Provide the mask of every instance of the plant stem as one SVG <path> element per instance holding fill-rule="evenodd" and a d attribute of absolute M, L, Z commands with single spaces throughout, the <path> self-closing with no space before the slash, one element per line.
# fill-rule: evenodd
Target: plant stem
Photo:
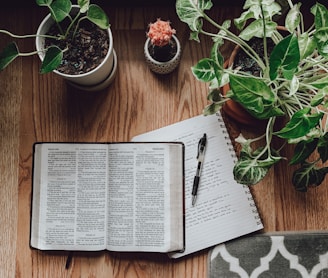
<path fill-rule="evenodd" d="M 71 29 L 72 28 L 79 17 L 81 13 L 80 14 L 80 10 L 72 21 L 72 17 L 71 19 L 71 22 L 68 28 L 67 29 L 65 36 L 66 38 L 69 33 Z M 74 38 L 78 27 L 80 22 L 83 19 L 87 17 L 82 17 L 78 22 L 75 27 L 74 30 L 73 34 L 73 38 Z"/>
<path fill-rule="evenodd" d="M 58 38 L 54 36 L 44 35 L 30 34 L 32 35 L 17 35 L 5 30 L 0 30 L 0 34 L 1 33 L 5 34 L 13 38 L 21 39 L 30 38 L 42 37 L 47 38 L 58 39 Z"/>
<path fill-rule="evenodd" d="M 39 51 L 32 51 L 34 52 L 21 53 L 21 52 L 17 55 L 25 57 L 30 56 L 37 54 L 38 54 Z"/>
<path fill-rule="evenodd" d="M 248 139 L 246 140 L 250 143 L 253 143 L 262 139 L 265 137 L 265 134 L 264 134 L 260 136 L 252 139 Z"/>
<path fill-rule="evenodd" d="M 268 150 L 268 157 L 271 157 L 271 149 L 270 147 L 272 138 L 273 128 L 276 117 L 270 117 L 267 124 L 266 131 L 266 142 L 267 146 L 266 146 Z"/>
<path fill-rule="evenodd" d="M 201 30 L 201 33 L 208 35 L 212 37 L 220 37 L 220 38 L 228 40 L 240 46 L 245 52 L 248 56 L 258 63 L 258 64 L 262 69 L 266 68 L 258 54 L 246 43 L 241 39 L 233 33 L 221 25 L 217 23 L 208 16 L 207 14 L 203 13 L 203 18 L 206 20 L 218 29 L 224 32 L 221 33 L 223 34 L 217 33 L 219 34 L 213 34 L 206 32 L 203 30 Z"/>
<path fill-rule="evenodd" d="M 263 28 L 263 37 L 264 53 L 264 58 L 266 66 L 266 68 L 269 68 L 269 62 L 267 48 L 267 42 L 266 31 L 266 27 L 264 13 L 262 4 L 260 4 L 261 12 L 262 16 Z M 263 74 L 269 74 L 267 73 L 269 72 L 265 73 Z"/>

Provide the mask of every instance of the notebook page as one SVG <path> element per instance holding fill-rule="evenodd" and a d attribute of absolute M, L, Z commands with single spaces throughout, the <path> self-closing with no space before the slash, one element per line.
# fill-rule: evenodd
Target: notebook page
<path fill-rule="evenodd" d="M 235 154 L 221 116 L 217 115 L 205 116 L 201 115 L 146 133 L 134 137 L 132 141 L 182 141 L 185 145 L 185 195 L 186 217 L 186 247 L 185 252 L 172 254 L 169 256 L 176 258 L 198 251 L 260 229 L 263 227 L 253 200 L 248 187 L 236 183 L 233 177 L 233 166 L 236 159 Z M 198 142 L 205 132 L 207 135 L 207 145 L 197 196 L 196 206 L 192 206 L 192 189 L 193 181 L 197 166 L 197 154 Z"/>

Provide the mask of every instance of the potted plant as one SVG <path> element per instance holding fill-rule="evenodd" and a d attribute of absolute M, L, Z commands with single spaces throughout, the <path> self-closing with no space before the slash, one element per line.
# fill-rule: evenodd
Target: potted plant
<path fill-rule="evenodd" d="M 11 33 L 5 30 L 0 30 L 0 32 L 17 39 L 21 39 L 35 37 L 36 41 L 36 50 L 28 53 L 21 53 L 16 42 L 10 42 L 0 54 L 0 71 L 17 58 L 17 57 L 38 54 L 42 62 L 40 72 L 43 73 L 54 72 L 69 81 L 71 85 L 82 89 L 91 91 L 101 89 L 109 85 L 115 74 L 117 61 L 113 45 L 113 41 L 108 18 L 106 14 L 98 5 L 90 4 L 90 0 L 78 0 L 78 5 L 72 5 L 71 0 L 36 0 L 36 3 L 40 6 L 48 8 L 49 13 L 40 24 L 36 34 L 19 36 Z"/>
<path fill-rule="evenodd" d="M 235 101 L 255 118 L 265 121 L 264 134 L 256 138 L 245 138 L 241 134 L 235 141 L 243 145 L 233 171 L 236 181 L 243 184 L 252 185 L 257 183 L 264 178 L 271 166 L 286 158 L 280 154 L 282 149 L 288 144 L 294 144 L 294 154 L 289 160 L 290 165 L 300 165 L 293 173 L 292 182 L 297 190 L 305 192 L 311 186 L 320 185 L 328 171 L 326 164 L 328 157 L 327 108 L 328 80 L 328 9 L 317 2 L 310 10 L 313 15 L 313 22 L 306 28 L 300 2 L 295 4 L 290 0 L 286 0 L 286 12 L 284 18 L 280 17 L 281 6 L 275 0 L 246 0 L 240 17 L 234 19 L 234 24 L 239 29 L 238 33 L 230 32 L 231 20 L 216 22 L 205 13 L 212 8 L 212 1 L 176 0 L 176 10 L 180 20 L 188 24 L 191 31 L 191 38 L 199 42 L 199 35 L 207 35 L 212 37 L 214 43 L 208 58 L 203 58 L 192 68 L 192 72 L 198 80 L 209 83 L 209 89 L 208 98 L 211 103 L 203 110 L 205 115 L 214 113 L 221 109 L 229 101 Z M 219 48 L 226 42 L 232 42 L 257 64 L 260 70 L 259 76 L 255 76 L 251 73 L 240 70 L 232 65 L 224 67 L 224 60 Z M 261 55 L 254 50 L 250 43 L 254 37 L 259 37 L 264 46 Z M 288 34 L 283 36 L 277 29 L 277 22 L 283 21 Z M 204 20 L 217 29 L 213 32 L 204 30 Z M 228 83 L 231 89 L 223 96 L 221 88 Z M 273 142 L 276 137 L 281 139 L 282 144 L 276 148 Z M 269 39 L 273 41 L 273 50 L 269 51 Z M 263 142 L 263 146 L 255 147 L 253 142 Z M 313 152 L 318 155 L 312 157 Z"/>
<path fill-rule="evenodd" d="M 144 52 L 147 63 L 150 69 L 156 73 L 163 74 L 167 74 L 173 71 L 178 65 L 180 61 L 181 55 L 181 47 L 180 43 L 178 39 L 175 35 L 176 31 L 175 29 L 171 28 L 169 21 L 164 21 L 158 18 L 157 21 L 153 23 L 149 24 L 149 29 L 147 33 L 147 39 L 144 46 Z"/>

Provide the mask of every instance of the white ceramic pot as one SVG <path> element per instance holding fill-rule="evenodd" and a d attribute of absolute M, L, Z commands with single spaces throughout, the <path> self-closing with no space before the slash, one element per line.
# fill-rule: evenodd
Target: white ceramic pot
<path fill-rule="evenodd" d="M 181 55 L 181 47 L 180 43 L 178 39 L 174 34 L 172 37 L 175 41 L 177 46 L 177 51 L 174 57 L 170 60 L 166 62 L 159 62 L 152 58 L 148 50 L 148 47 L 150 43 L 150 38 L 147 38 L 147 39 L 144 45 L 144 52 L 147 64 L 152 71 L 159 74 L 167 74 L 173 71 L 178 65 L 180 61 Z"/>
<path fill-rule="evenodd" d="M 108 28 L 109 43 L 109 47 L 108 52 L 106 56 L 99 66 L 92 70 L 86 73 L 74 75 L 66 74 L 60 72 L 56 70 L 52 71 L 67 80 L 73 86 L 84 90 L 91 91 L 100 90 L 108 86 L 113 80 L 115 76 L 117 67 L 117 59 L 115 51 L 113 45 L 113 39 L 112 34 L 110 28 Z M 45 39 L 41 36 L 46 34 L 50 28 L 55 22 L 49 13 L 44 19 L 39 26 L 37 33 L 36 44 L 36 48 L 38 52 L 39 57 L 42 62 L 45 55 L 44 49 Z M 72 13 L 77 12 L 78 6 L 74 4 L 72 8 Z"/>

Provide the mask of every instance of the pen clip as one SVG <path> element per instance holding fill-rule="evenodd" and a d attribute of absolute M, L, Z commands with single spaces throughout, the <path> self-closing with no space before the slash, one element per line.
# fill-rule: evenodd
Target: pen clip
<path fill-rule="evenodd" d="M 195 157 L 199 160 L 201 160 L 203 158 L 205 151 L 206 143 L 207 139 L 206 137 L 206 133 L 204 133 L 203 137 L 199 140 L 198 145 L 198 150 L 197 157 Z"/>

